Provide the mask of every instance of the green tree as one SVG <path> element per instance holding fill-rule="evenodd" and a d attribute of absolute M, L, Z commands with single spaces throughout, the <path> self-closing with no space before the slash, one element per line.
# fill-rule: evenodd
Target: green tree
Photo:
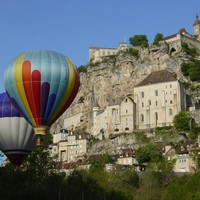
<path fill-rule="evenodd" d="M 147 36 L 145 35 L 134 35 L 134 36 L 129 38 L 129 41 L 131 45 L 135 46 L 148 47 L 149 46 Z"/>
<path fill-rule="evenodd" d="M 189 69 L 190 65 L 187 63 L 183 62 L 181 65 L 181 70 L 184 76 L 189 76 Z"/>
<path fill-rule="evenodd" d="M 43 145 L 39 146 L 37 146 L 25 160 L 23 163 L 22 168 L 27 170 L 30 171 L 35 174 L 35 177 L 39 177 L 42 178 L 50 174 L 54 174 L 53 169 L 55 168 L 55 164 L 52 157 L 51 158 L 49 152 L 48 148 L 51 143 L 52 145 L 52 135 L 48 133 L 49 134 L 46 134 L 44 138 Z"/>
<path fill-rule="evenodd" d="M 159 43 L 163 38 L 163 34 L 159 33 L 157 33 L 154 38 L 154 40 L 153 44 L 155 45 L 159 45 Z"/>
<path fill-rule="evenodd" d="M 191 63 L 191 64 L 188 70 L 189 72 L 190 79 L 193 81 L 199 81 L 200 79 L 200 61 L 196 61 L 195 63 Z"/>
<path fill-rule="evenodd" d="M 174 117 L 173 121 L 175 128 L 179 131 L 189 131 L 190 129 L 190 123 L 192 119 L 192 117 L 188 114 L 190 113 L 184 112 L 180 112 Z"/>
<path fill-rule="evenodd" d="M 182 43 L 181 46 L 182 46 L 182 50 L 188 54 L 192 57 L 194 58 L 197 54 L 197 50 L 194 48 L 190 48 L 187 43 Z"/>
<path fill-rule="evenodd" d="M 148 162 L 155 162 L 161 159 L 162 155 L 160 150 L 158 146 L 151 143 L 149 144 L 148 144 L 138 148 L 136 152 L 136 159 L 140 164 Z"/>
<path fill-rule="evenodd" d="M 140 185 L 138 189 L 134 194 L 134 199 L 141 200 L 160 200 L 162 196 L 163 190 L 163 185 L 162 174 L 158 172 L 150 171 L 146 171 L 142 173 L 140 179 Z"/>

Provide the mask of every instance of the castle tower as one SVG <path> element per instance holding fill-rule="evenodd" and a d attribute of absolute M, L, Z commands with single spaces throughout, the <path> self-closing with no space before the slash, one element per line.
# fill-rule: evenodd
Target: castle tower
<path fill-rule="evenodd" d="M 200 40 L 200 21 L 198 15 L 196 15 L 196 19 L 193 25 L 193 28 L 194 34 L 196 37 L 196 39 Z"/>

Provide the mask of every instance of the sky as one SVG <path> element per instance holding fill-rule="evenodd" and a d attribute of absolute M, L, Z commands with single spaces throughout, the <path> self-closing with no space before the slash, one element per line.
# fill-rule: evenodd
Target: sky
<path fill-rule="evenodd" d="M 0 0 L 0 89 L 0 93 L 4 92 L 3 76 L 4 72 L 10 61 L 19 54 L 32 50 L 52 50 L 63 54 L 70 58 L 77 67 L 88 64 L 89 60 L 89 47 L 101 47 L 114 48 L 118 46 L 119 42 L 127 42 L 129 45 L 129 38 L 137 34 L 145 34 L 151 44 L 156 34 L 161 32 L 165 37 L 178 32 L 180 28 L 185 28 L 188 33 L 193 33 L 192 26 L 195 20 L 197 13 L 200 17 L 200 0 L 138 0 L 140 1 L 132 0 Z"/>
<path fill-rule="evenodd" d="M 129 38 L 137 34 L 142 34 L 146 35 L 150 43 L 152 43 L 156 34 L 161 33 L 166 36 L 177 33 L 180 28 L 185 28 L 187 32 L 193 34 L 192 26 L 195 20 L 196 15 L 200 15 L 200 0 L 120 0 L 0 0 L 0 93 L 4 93 L 3 75 L 6 68 L 11 60 L 19 54 L 33 50 L 52 50 L 63 54 L 70 58 L 77 67 L 88 64 L 89 60 L 89 47 L 101 47 L 114 48 L 118 46 L 119 42 L 127 42 L 129 45 Z"/>

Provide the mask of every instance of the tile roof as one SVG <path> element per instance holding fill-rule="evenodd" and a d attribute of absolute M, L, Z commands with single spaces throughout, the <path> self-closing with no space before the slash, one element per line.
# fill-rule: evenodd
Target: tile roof
<path fill-rule="evenodd" d="M 159 71 L 155 71 L 153 72 L 149 75 L 142 81 L 137 85 L 135 87 L 145 86 L 147 85 L 161 83 L 174 81 L 178 81 L 177 80 L 169 71 L 165 70 L 161 70 Z"/>

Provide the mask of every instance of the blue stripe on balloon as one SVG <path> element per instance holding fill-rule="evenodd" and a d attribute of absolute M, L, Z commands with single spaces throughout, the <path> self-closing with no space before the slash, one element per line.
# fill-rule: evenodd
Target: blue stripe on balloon
<path fill-rule="evenodd" d="M 42 84 L 42 88 L 41 95 L 42 93 L 41 100 L 41 110 L 42 108 L 41 112 L 40 110 L 41 116 L 40 116 L 42 120 L 45 116 L 45 114 L 47 106 L 48 99 L 50 88 L 50 87 L 49 83 L 46 82 Z"/>
<path fill-rule="evenodd" d="M 56 97 L 56 95 L 55 94 L 51 94 L 48 99 L 47 106 L 44 119 L 43 120 L 42 124 L 45 125 L 49 122 L 47 121 L 52 108 L 52 107 L 54 104 Z"/>

